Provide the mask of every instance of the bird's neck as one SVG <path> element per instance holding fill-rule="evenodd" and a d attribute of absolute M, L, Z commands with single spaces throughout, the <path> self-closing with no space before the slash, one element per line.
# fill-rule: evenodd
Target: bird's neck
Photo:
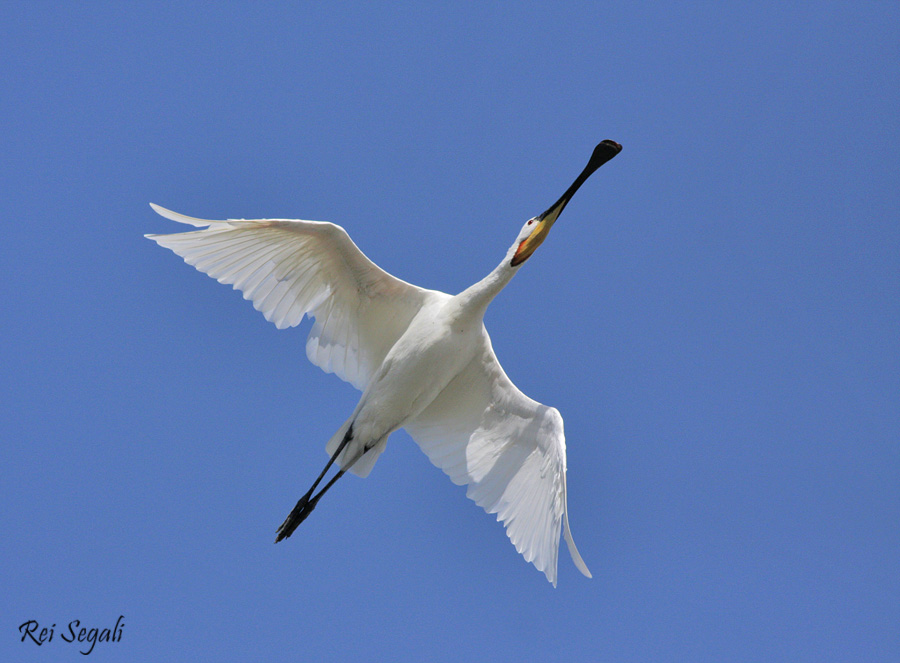
<path fill-rule="evenodd" d="M 510 263 L 514 246 L 501 263 L 483 279 L 468 288 L 457 296 L 462 308 L 482 317 L 491 301 L 507 284 L 517 272 L 519 267 L 512 267 Z"/>

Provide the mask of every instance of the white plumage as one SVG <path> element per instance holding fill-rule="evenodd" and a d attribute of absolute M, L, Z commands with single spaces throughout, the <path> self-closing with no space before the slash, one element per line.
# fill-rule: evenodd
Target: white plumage
<path fill-rule="evenodd" d="M 290 535 L 345 469 L 366 477 L 392 432 L 403 426 L 433 462 L 458 485 L 468 484 L 467 495 L 488 512 L 497 514 L 515 548 L 556 586 L 560 525 L 576 566 L 586 577 L 591 575 L 576 548 L 569 529 L 566 500 L 566 457 L 562 418 L 556 409 L 537 403 L 518 390 L 500 367 L 482 321 L 488 304 L 539 245 L 572 195 L 588 176 L 622 148 L 610 140 L 596 147 L 588 166 L 558 202 L 540 216 L 527 221 L 502 261 L 486 278 L 456 296 L 411 285 L 381 270 L 358 249 L 343 228 L 331 223 L 282 219 L 209 221 L 180 215 L 153 204 L 153 209 L 166 218 L 203 229 L 190 232 L 146 236 L 179 255 L 199 270 L 237 290 L 280 329 L 298 325 L 305 314 L 316 319 L 305 346 L 309 361 L 364 392 L 353 413 L 325 446 L 343 470 L 313 498 L 318 479 L 279 530 L 279 540 Z"/>

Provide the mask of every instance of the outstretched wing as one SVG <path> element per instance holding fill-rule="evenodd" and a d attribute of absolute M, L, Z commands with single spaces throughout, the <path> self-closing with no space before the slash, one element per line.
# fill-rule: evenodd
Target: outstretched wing
<path fill-rule="evenodd" d="M 486 346 L 423 412 L 404 426 L 434 464 L 440 468 L 458 485 L 468 484 L 467 496 L 504 523 L 508 536 L 518 551 L 556 586 L 560 528 L 561 522 L 571 556 L 579 570 L 586 576 L 592 577 L 576 548 L 569 529 L 566 499 L 566 460 L 563 421 L 558 411 L 528 398 L 510 381 L 498 362 L 485 332 Z"/>
<path fill-rule="evenodd" d="M 306 345 L 307 356 L 312 363 L 363 390 L 373 373 L 427 299 L 437 293 L 411 285 L 390 275 L 367 258 L 352 241 L 344 229 L 333 223 L 282 219 L 209 221 L 185 216 L 151 204 L 156 212 L 169 219 L 205 229 L 183 233 L 145 236 L 179 255 L 188 263 L 222 283 L 230 284 L 280 329 L 298 325 L 305 314 L 316 319 Z"/>

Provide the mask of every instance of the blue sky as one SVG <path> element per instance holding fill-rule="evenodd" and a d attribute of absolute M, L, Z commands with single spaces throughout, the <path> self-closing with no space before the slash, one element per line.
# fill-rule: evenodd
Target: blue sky
<path fill-rule="evenodd" d="M 341 660 L 890 661 L 900 659 L 900 185 L 899 9 L 892 3 L 642 5 L 586 3 L 357 6 L 353 4 L 19 3 L 7 7 L 0 27 L 3 233 L 2 456 L 2 659 L 24 661 L 81 660 L 75 647 L 59 639 L 71 620 L 103 628 L 126 616 L 122 642 L 98 644 L 92 656 L 106 660 Z M 492 305 L 486 321 L 501 363 L 523 392 L 560 410 L 566 422 L 570 519 L 575 539 L 595 578 L 584 579 L 561 550 L 558 590 L 518 556 L 501 529 L 398 432 L 368 479 L 344 478 L 291 540 L 274 547 L 274 530 L 323 464 L 325 443 L 354 407 L 358 393 L 305 361 L 307 323 L 280 333 L 240 297 L 141 237 L 179 229 L 150 211 L 149 201 L 205 218 L 299 217 L 339 222 L 370 257 L 394 275 L 423 286 L 457 293 L 494 268 L 523 222 L 557 199 L 604 137 L 625 147 L 578 192 L 542 247 Z M 56 624 L 57 637 L 41 647 L 19 640 L 19 623 Z"/>

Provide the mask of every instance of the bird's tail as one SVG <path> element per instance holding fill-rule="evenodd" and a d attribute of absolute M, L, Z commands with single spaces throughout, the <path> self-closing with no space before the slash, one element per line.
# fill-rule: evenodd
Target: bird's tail
<path fill-rule="evenodd" d="M 386 446 L 387 437 L 382 438 L 373 445 L 360 457 L 354 462 L 354 458 L 359 454 L 362 444 L 366 444 L 361 440 L 355 440 L 351 435 L 351 441 L 345 447 L 336 460 L 340 467 L 362 478 L 366 478 L 371 471 L 377 459 L 384 450 Z M 326 451 L 329 456 L 334 455 L 353 423 L 353 418 L 346 421 L 331 438 L 326 445 Z"/>

